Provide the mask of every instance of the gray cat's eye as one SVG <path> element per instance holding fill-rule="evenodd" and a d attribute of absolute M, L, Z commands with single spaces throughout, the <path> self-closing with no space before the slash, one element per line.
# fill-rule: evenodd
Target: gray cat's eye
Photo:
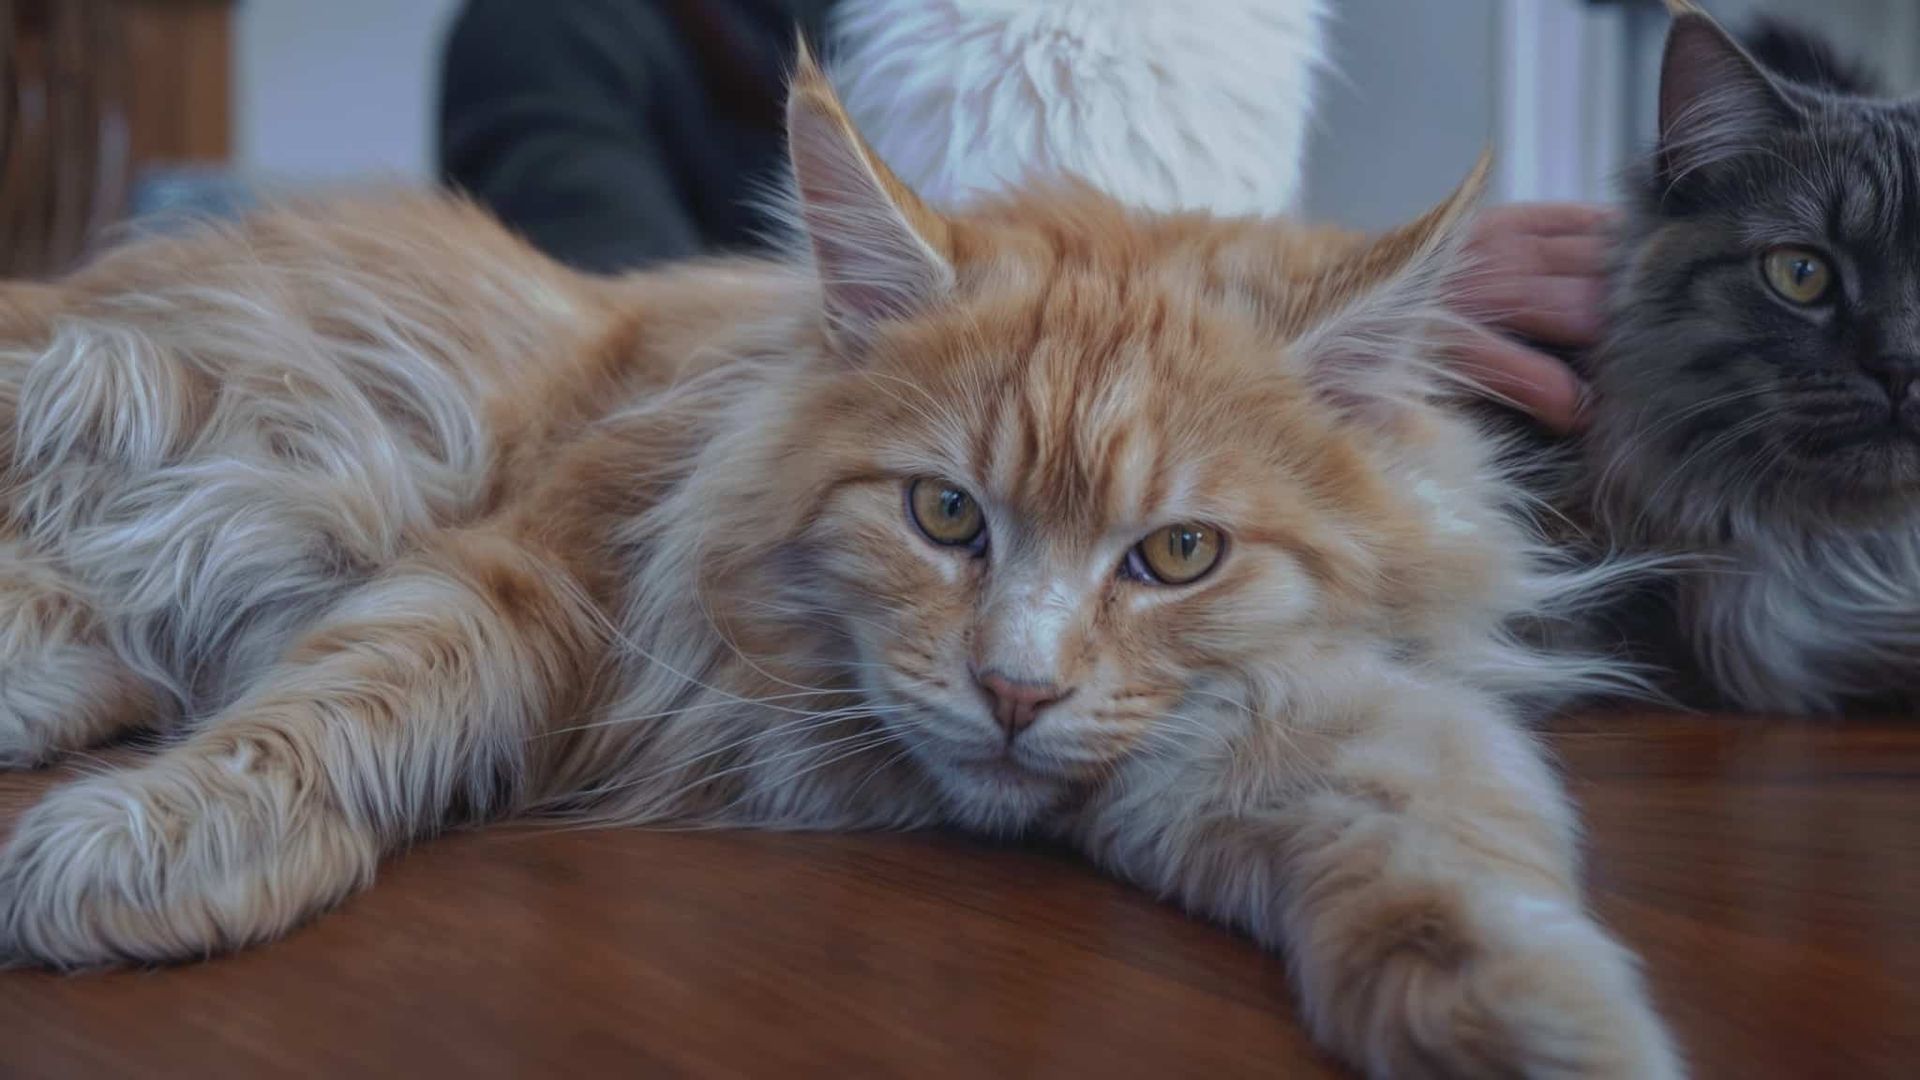
<path fill-rule="evenodd" d="M 1763 276 L 1771 290 L 1782 299 L 1793 305 L 1807 307 L 1823 304 L 1831 299 L 1838 278 L 1827 256 L 1814 249 L 1793 245 L 1782 245 L 1767 249 L 1762 255 L 1761 268 Z"/>

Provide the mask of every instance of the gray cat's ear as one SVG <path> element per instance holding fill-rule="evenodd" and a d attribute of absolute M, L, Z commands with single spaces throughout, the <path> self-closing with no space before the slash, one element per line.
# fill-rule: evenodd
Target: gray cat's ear
<path fill-rule="evenodd" d="M 1754 148 L 1772 131 L 1798 122 L 1802 112 L 1772 76 L 1712 18 L 1683 0 L 1669 4 L 1676 11 L 1664 52 L 1659 101 L 1659 144 L 1657 162 L 1661 180 L 1670 187 L 1689 175 Z"/>
<path fill-rule="evenodd" d="M 956 276 L 946 255 L 950 227 L 887 168 L 861 138 L 826 77 L 802 42 L 787 108 L 788 145 L 802 221 L 811 244 L 831 330 L 840 342 L 858 347 L 879 322 L 911 315 L 949 292 Z"/>

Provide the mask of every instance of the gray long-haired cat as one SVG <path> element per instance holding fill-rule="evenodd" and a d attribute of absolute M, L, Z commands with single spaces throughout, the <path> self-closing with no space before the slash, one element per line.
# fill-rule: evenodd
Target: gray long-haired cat
<path fill-rule="evenodd" d="M 1860 72 L 1808 37 L 1773 26 L 1740 43 L 1704 14 L 1678 3 L 1661 73 L 1659 146 L 1638 177 L 1615 267 L 1609 337 L 1585 366 L 1593 387 L 1584 483 L 1602 537 L 1616 545 L 1686 557 L 1693 565 L 1637 606 L 1627 633 L 1664 662 L 1682 659 L 1695 700 L 1757 710 L 1826 712 L 1869 701 L 1913 700 L 1920 687 L 1920 102 L 1885 100 Z"/>

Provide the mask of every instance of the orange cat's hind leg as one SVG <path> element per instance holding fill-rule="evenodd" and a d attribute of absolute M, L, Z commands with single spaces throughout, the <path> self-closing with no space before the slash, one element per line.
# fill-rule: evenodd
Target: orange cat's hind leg
<path fill-rule="evenodd" d="M 94 745 L 130 728 L 151 722 L 156 716 L 156 694 L 109 649 L 94 609 L 82 593 L 54 565 L 24 549 L 16 540 L 0 539 L 0 769 L 39 765 L 61 753 Z"/>
<path fill-rule="evenodd" d="M 133 768 L 102 773 L 56 789 L 24 815 L 0 855 L 0 964 L 31 962 L 66 968 L 190 959 L 274 937 L 370 882 L 381 854 L 460 821 L 485 820 L 520 807 L 540 782 L 538 763 L 554 744 L 536 737 L 555 708 L 585 687 L 600 663 L 599 619 L 547 558 L 497 534 L 448 534 L 341 601 L 240 698 L 196 724 L 194 733 Z"/>

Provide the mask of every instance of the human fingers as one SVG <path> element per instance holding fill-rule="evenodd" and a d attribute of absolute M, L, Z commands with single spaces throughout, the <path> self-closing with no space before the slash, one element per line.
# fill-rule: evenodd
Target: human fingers
<path fill-rule="evenodd" d="M 1578 431 L 1585 425 L 1581 407 L 1585 388 L 1576 374 L 1561 361 L 1489 330 L 1474 328 L 1466 332 L 1454 350 L 1454 365 L 1463 377 L 1496 398 L 1518 406 L 1552 430 L 1563 434 Z"/>

